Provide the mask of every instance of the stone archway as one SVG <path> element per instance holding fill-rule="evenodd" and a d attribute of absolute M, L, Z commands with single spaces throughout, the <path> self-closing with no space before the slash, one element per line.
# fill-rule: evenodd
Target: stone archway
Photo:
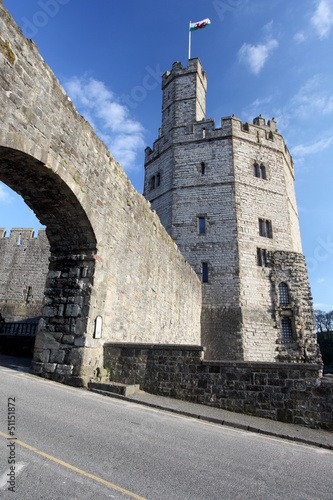
<path fill-rule="evenodd" d="M 47 234 L 51 249 L 51 256 L 45 292 L 45 303 L 43 309 L 43 323 L 37 335 L 33 366 L 33 372 L 62 382 L 83 385 L 103 371 L 103 345 L 108 342 L 126 342 L 199 344 L 200 338 L 201 284 L 192 268 L 186 262 L 143 196 L 136 192 L 123 170 L 89 124 L 77 111 L 50 69 L 41 57 L 35 44 L 26 39 L 0 0 L 0 16 L 2 29 L 0 39 L 0 179 L 21 195 L 47 229 Z M 96 322 L 100 326 L 96 335 Z"/>
<path fill-rule="evenodd" d="M 70 188 L 59 176 L 40 161 L 21 151 L 6 147 L 0 147 L 0 179 L 23 197 L 28 206 L 33 210 L 41 222 L 47 227 L 46 231 L 50 246 L 51 256 L 46 284 L 41 326 L 38 332 L 35 347 L 33 368 L 35 372 L 42 372 L 62 381 L 70 376 L 72 380 L 80 376 L 82 357 L 82 348 L 85 344 L 85 334 L 87 330 L 91 293 L 95 267 L 96 239 L 94 232 L 83 208 Z"/>

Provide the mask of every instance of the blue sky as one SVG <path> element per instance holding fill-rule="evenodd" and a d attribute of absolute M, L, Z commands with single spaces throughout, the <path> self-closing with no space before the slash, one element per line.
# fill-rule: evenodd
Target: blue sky
<path fill-rule="evenodd" d="M 332 162 L 333 150 L 333 0 L 205 0 L 169 0 L 165 2 L 153 0 L 96 0 L 3 0 L 26 36 L 34 40 L 44 58 L 68 93 L 80 113 L 86 117 L 123 167 L 137 190 L 142 193 L 144 170 L 144 148 L 152 145 L 157 136 L 161 120 L 161 102 L 160 77 L 177 60 L 187 64 L 188 44 L 188 23 L 210 18 L 211 26 L 192 34 L 191 57 L 199 57 L 208 76 L 207 118 L 215 118 L 218 127 L 221 117 L 234 114 L 245 122 L 260 114 L 267 119 L 275 118 L 294 159 L 296 176 L 295 186 L 299 212 L 303 249 L 307 261 L 315 308 L 333 311 L 333 198 L 332 194 L 333 180 Z M 40 227 L 39 222 L 16 194 L 0 182 L 0 226 L 9 230 L 13 227 Z"/>

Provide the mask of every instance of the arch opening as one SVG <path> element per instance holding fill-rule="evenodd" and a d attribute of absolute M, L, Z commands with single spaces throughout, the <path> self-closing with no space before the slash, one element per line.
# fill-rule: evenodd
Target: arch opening
<path fill-rule="evenodd" d="M 46 228 L 46 233 L 50 248 L 49 267 L 46 279 L 42 311 L 42 318 L 39 325 L 34 350 L 34 362 L 42 364 L 51 364 L 74 365 L 71 347 L 83 344 L 82 338 L 86 332 L 90 306 L 92 288 L 95 269 L 96 239 L 93 229 L 85 211 L 75 194 L 61 177 L 40 161 L 29 155 L 20 151 L 5 147 L 0 147 L 0 180 L 20 195 Z"/>

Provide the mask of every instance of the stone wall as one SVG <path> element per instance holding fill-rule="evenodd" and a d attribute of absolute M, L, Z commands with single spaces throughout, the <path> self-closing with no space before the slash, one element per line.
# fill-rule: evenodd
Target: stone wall
<path fill-rule="evenodd" d="M 321 357 L 320 350 L 317 339 L 313 307 L 312 293 L 310 288 L 305 260 L 303 254 L 294 252 L 275 251 L 270 256 L 270 280 L 272 284 L 272 289 L 273 317 L 277 329 L 280 329 L 282 318 L 289 318 L 292 329 L 292 334 L 290 339 L 284 339 L 279 335 L 277 339 L 278 347 L 278 357 L 279 361 L 284 361 L 317 362 L 321 363 Z M 279 286 L 282 282 L 288 286 L 288 303 L 281 304 L 279 298 Z"/>
<path fill-rule="evenodd" d="M 33 368 L 34 372 L 65 382 L 81 384 L 93 377 L 102 364 L 103 342 L 108 341 L 200 343 L 201 285 L 196 275 L 162 225 L 157 215 L 151 211 L 149 203 L 134 188 L 123 170 L 89 124 L 79 114 L 32 41 L 26 39 L 0 0 L 0 179 L 20 194 L 45 227 L 50 247 L 50 263 L 45 289 L 43 317 L 36 341 Z M 96 325 L 102 324 L 101 339 Z"/>
<path fill-rule="evenodd" d="M 203 361 L 203 348 L 189 346 L 128 345 L 111 343 L 104 346 L 104 366 L 108 370 L 110 379 L 115 382 L 140 384 L 141 389 L 151 393 L 185 400 L 234 411 L 291 423 L 333 430 L 333 379 L 322 377 L 322 366 L 314 364 L 209 361 Z"/>
<path fill-rule="evenodd" d="M 17 228 L 11 230 L 7 237 L 5 229 L 0 229 L 0 312 L 7 323 L 11 322 L 35 319 L 37 321 L 42 313 L 42 305 L 44 294 L 45 283 L 48 270 L 50 250 L 48 240 L 44 229 L 39 230 L 37 237 L 34 237 L 34 229 L 25 229 Z"/>

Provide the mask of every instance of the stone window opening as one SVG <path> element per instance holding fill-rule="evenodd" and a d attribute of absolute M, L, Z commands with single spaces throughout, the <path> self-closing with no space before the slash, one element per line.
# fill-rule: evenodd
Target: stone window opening
<path fill-rule="evenodd" d="M 259 219 L 259 235 L 262 237 L 272 238 L 273 237 L 272 230 L 272 225 L 271 220 Z"/>
<path fill-rule="evenodd" d="M 161 174 L 159 173 L 157 173 L 156 178 L 156 187 L 159 187 L 161 183 Z"/>
<path fill-rule="evenodd" d="M 266 249 L 257 248 L 257 265 L 260 267 L 269 267 L 268 257 L 268 253 Z"/>
<path fill-rule="evenodd" d="M 202 130 L 202 135 L 205 140 L 206 135 L 206 131 L 204 127 Z"/>
<path fill-rule="evenodd" d="M 288 285 L 286 283 L 282 282 L 283 283 L 280 283 L 278 288 L 279 294 L 279 305 L 288 305 L 290 304 L 289 293 Z"/>
<path fill-rule="evenodd" d="M 20 246 L 21 244 L 21 232 L 18 237 L 17 246 Z"/>
<path fill-rule="evenodd" d="M 201 216 L 199 216 L 198 219 L 198 233 L 201 234 L 205 234 L 206 232 L 206 218 Z"/>
<path fill-rule="evenodd" d="M 204 262 L 202 264 L 202 281 L 203 283 L 207 283 L 208 281 L 208 263 Z"/>
<path fill-rule="evenodd" d="M 288 317 L 282 317 L 281 320 L 281 334 L 282 340 L 283 340 L 287 341 L 292 339 L 293 337 L 292 323 L 290 318 Z"/>
<path fill-rule="evenodd" d="M 32 287 L 30 286 L 28 286 L 26 290 L 26 304 L 28 304 L 29 303 L 32 296 Z"/>
<path fill-rule="evenodd" d="M 253 172 L 255 177 L 260 178 L 266 180 L 267 178 L 265 165 L 261 164 L 259 165 L 258 163 L 254 163 L 253 166 Z"/>
<path fill-rule="evenodd" d="M 260 178 L 266 180 L 266 168 L 262 163 L 260 166 Z"/>
<path fill-rule="evenodd" d="M 202 176 L 206 174 L 205 173 L 206 167 L 204 162 L 202 162 L 201 165 L 201 174 Z"/>
<path fill-rule="evenodd" d="M 152 176 L 151 180 L 150 181 L 150 189 L 153 190 L 155 189 L 155 176 Z"/>
<path fill-rule="evenodd" d="M 260 173 L 259 166 L 257 163 L 254 163 L 253 166 L 253 170 L 254 176 L 259 178 L 260 177 Z"/>

